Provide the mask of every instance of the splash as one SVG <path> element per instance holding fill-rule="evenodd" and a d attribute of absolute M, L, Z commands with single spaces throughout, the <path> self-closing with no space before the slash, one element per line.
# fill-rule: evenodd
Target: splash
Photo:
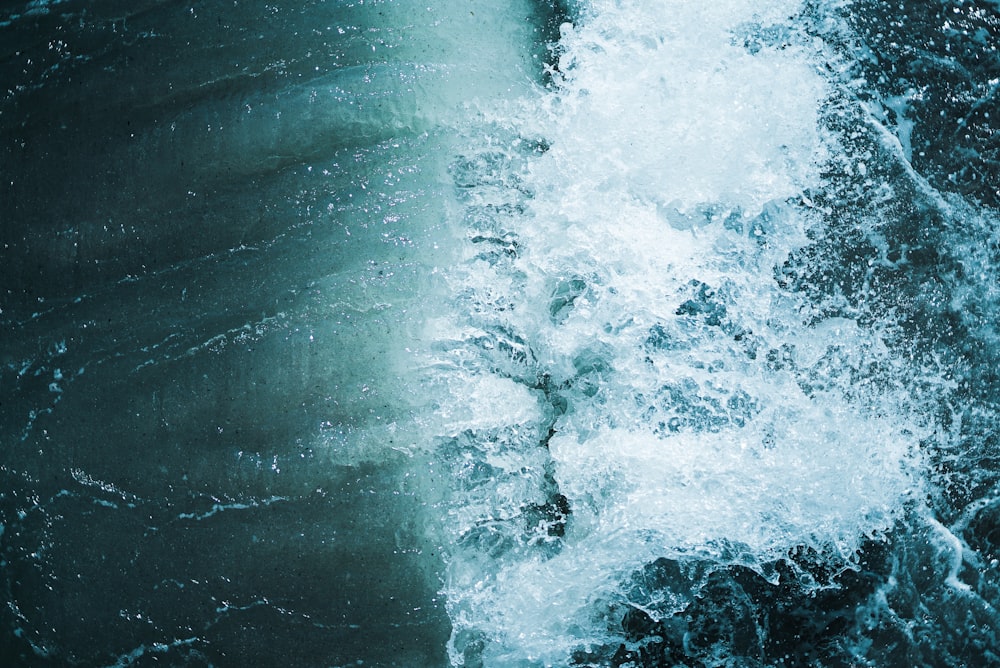
<path fill-rule="evenodd" d="M 801 10 L 796 3 L 724 3 L 700 8 L 681 3 L 595 2 L 577 7 L 577 23 L 562 25 L 551 87 L 496 120 L 489 140 L 452 165 L 468 240 L 468 261 L 451 276 L 457 312 L 434 327 L 440 346 L 429 373 L 448 396 L 438 409 L 442 436 L 438 456 L 450 468 L 448 597 L 454 629 L 450 650 L 454 665 L 562 665 L 599 660 L 601 648 L 638 648 L 628 622 L 637 610 L 650 627 L 667 622 L 700 599 L 713 572 L 741 566 L 768 582 L 778 583 L 777 564 L 797 551 L 818 554 L 839 573 L 853 568 L 862 545 L 887 533 L 920 494 L 919 445 L 933 429 L 917 399 L 905 389 L 906 364 L 886 343 L 879 325 L 825 312 L 783 281 L 779 269 L 824 219 L 810 195 L 837 146 L 820 117 L 836 91 L 821 69 L 826 46 L 788 19 Z M 634 583 L 651 564 L 665 564 L 686 574 L 647 590 Z M 669 631 L 678 646 L 689 641 L 687 631 Z M 803 591 L 826 586 L 803 576 Z"/>

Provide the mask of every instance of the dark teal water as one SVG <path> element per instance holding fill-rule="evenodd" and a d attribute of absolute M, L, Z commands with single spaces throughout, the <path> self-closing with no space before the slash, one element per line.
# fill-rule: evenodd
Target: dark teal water
<path fill-rule="evenodd" d="M 1000 664 L 1000 506 L 997 441 L 1000 8 L 994 2 L 842 3 L 454 2 L 430 6 L 405 0 L 195 3 L 34 1 L 0 7 L 0 608 L 0 665 L 27 666 L 972 666 Z"/>

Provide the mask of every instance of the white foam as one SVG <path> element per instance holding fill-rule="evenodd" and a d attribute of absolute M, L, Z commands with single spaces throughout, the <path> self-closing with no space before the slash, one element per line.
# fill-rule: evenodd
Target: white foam
<path fill-rule="evenodd" d="M 558 553 L 523 550 L 484 567 L 481 554 L 454 547 L 447 593 L 457 637 L 468 629 L 487 636 L 484 665 L 564 665 L 572 648 L 608 641 L 613 625 L 601 612 L 631 573 L 658 557 L 715 559 L 727 549 L 755 569 L 804 544 L 848 562 L 864 538 L 890 529 L 917 487 L 913 463 L 925 428 L 902 391 L 887 383 L 857 381 L 874 361 L 890 372 L 895 362 L 876 332 L 844 317 L 809 323 L 797 298 L 774 282 L 773 269 L 804 243 L 811 221 L 804 190 L 818 184 L 828 149 L 818 119 L 830 89 L 817 64 L 820 46 L 785 23 L 798 2 L 644 3 L 626 1 L 583 4 L 581 24 L 563 27 L 557 89 L 528 102 L 520 120 L 522 132 L 545 137 L 551 149 L 529 162 L 523 178 L 526 213 L 509 224 L 519 239 L 517 258 L 509 264 L 470 263 L 462 289 L 474 293 L 506 291 L 505 299 L 479 299 L 469 321 L 493 320 L 525 337 L 539 368 L 567 405 L 552 416 L 554 433 L 547 442 L 555 482 L 573 511 Z M 515 424 L 545 417 L 539 393 L 506 379 L 485 391 L 473 381 L 468 421 Z M 514 308 L 483 314 L 485 303 L 512 303 Z M 452 661 L 463 663 L 461 643 L 453 639 Z M 675 592 L 680 610 L 691 592 Z"/>
<path fill-rule="evenodd" d="M 554 111 L 559 117 L 547 134 L 553 142 L 553 161 L 561 165 L 563 181 L 571 184 L 561 201 L 568 216 L 575 208 L 595 206 L 594 193 L 601 193 L 610 206 L 631 196 L 684 210 L 704 202 L 727 202 L 751 211 L 776 197 L 791 195 L 814 174 L 814 162 L 800 156 L 821 150 L 816 128 L 817 111 L 827 86 L 799 45 L 749 54 L 739 35 L 795 12 L 795 3 L 776 3 L 763 12 L 751 3 L 723 3 L 699 6 L 668 1 L 650 6 L 627 3 L 594 3 L 591 21 L 563 31 L 560 67 L 564 73 L 563 92 Z"/>

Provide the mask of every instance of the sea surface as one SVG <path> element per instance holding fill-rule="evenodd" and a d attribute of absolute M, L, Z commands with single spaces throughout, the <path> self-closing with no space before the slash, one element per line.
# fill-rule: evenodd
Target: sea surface
<path fill-rule="evenodd" d="M 186 0 L 5 0 L 0 14 L 0 666 L 157 666 L 571 668 L 959 667 L 1000 665 L 1000 7 L 996 0 L 720 0 L 708 4 L 675 0 Z"/>

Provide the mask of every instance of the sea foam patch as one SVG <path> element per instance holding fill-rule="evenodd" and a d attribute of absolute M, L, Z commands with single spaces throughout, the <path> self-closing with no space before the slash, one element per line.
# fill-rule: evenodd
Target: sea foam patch
<path fill-rule="evenodd" d="M 701 7 L 675 3 L 596 2 L 578 6 L 579 23 L 563 25 L 552 72 L 555 86 L 524 103 L 516 131 L 543 141 L 497 140 L 460 179 L 473 256 L 453 277 L 465 319 L 475 327 L 502 332 L 508 348 L 467 336 L 465 350 L 480 373 L 502 375 L 510 391 L 469 409 L 513 428 L 523 417 L 526 391 L 541 409 L 515 446 L 523 468 L 505 467 L 503 476 L 523 477 L 521 504 L 499 480 L 477 483 L 476 498 L 493 493 L 503 498 L 504 517 L 481 504 L 482 516 L 455 512 L 447 592 L 454 629 L 450 651 L 453 663 L 471 665 L 563 665 L 579 648 L 613 645 L 625 637 L 616 605 L 641 606 L 625 585 L 633 573 L 662 557 L 689 564 L 740 564 L 770 579 L 774 562 L 798 548 L 814 550 L 847 568 L 863 541 L 891 529 L 920 485 L 914 473 L 920 439 L 930 430 L 892 375 L 900 367 L 874 327 L 812 311 L 806 299 L 783 286 L 775 271 L 819 223 L 806 191 L 818 184 L 829 149 L 819 118 L 832 89 L 819 68 L 822 45 L 787 22 L 798 3 L 730 3 Z M 656 622 L 690 605 L 703 579 L 667 587 L 668 604 L 644 611 Z M 477 429 L 462 447 L 463 457 L 482 459 L 502 431 Z M 461 508 L 469 486 L 457 486 L 452 503 Z"/>

